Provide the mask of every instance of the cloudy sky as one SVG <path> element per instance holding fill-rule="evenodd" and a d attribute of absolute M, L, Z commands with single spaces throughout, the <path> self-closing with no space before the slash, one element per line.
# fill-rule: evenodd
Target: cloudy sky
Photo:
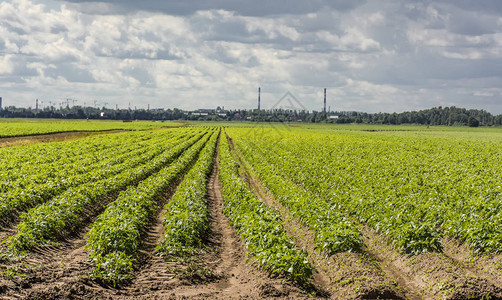
<path fill-rule="evenodd" d="M 76 105 L 94 105 L 124 108 L 129 106 L 191 109 L 223 106 L 230 109 L 256 107 L 258 85 L 262 90 L 262 108 L 271 108 L 289 90 L 304 107 L 310 110 L 322 110 L 323 88 L 327 88 L 327 101 L 332 110 L 352 110 L 370 112 L 396 112 L 446 106 L 485 109 L 496 114 L 502 114 L 502 0 L 488 0 L 401 1 L 395 0 L 185 0 L 109 0 L 105 1 L 3 0 L 0 4 L 0 92 L 4 105 L 33 106 L 37 97 L 44 106 L 58 103 L 68 98 L 77 100 Z"/>

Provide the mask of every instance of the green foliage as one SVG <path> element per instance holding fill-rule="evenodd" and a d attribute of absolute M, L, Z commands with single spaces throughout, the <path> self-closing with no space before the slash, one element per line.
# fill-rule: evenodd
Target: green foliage
<path fill-rule="evenodd" d="M 360 232 L 344 215 L 337 206 L 332 205 L 324 201 L 314 194 L 308 191 L 287 179 L 284 175 L 274 164 L 274 159 L 280 159 L 274 152 L 264 151 L 255 146 L 251 147 L 244 144 L 241 139 L 235 139 L 234 141 L 252 167 L 253 171 L 257 173 L 260 180 L 279 201 L 296 217 L 306 226 L 310 227 L 315 233 L 316 247 L 329 256 L 339 252 L 350 251 L 359 251 L 363 245 Z"/>
<path fill-rule="evenodd" d="M 191 145 L 201 137 L 201 133 L 191 138 L 186 137 L 186 142 L 173 146 L 180 141 L 176 138 L 168 140 L 164 143 L 157 143 L 145 155 L 141 155 L 109 169 L 116 169 L 111 174 L 106 172 L 110 177 L 104 178 L 96 175 L 94 179 L 70 189 L 59 195 L 48 202 L 31 209 L 22 215 L 22 221 L 18 226 L 16 235 L 10 238 L 9 247 L 19 250 L 29 249 L 42 244 L 59 240 L 72 231 L 83 226 L 82 221 L 85 216 L 85 210 L 104 197 L 124 189 L 131 184 L 139 181 L 162 168 L 166 164 L 170 163 Z"/>
<path fill-rule="evenodd" d="M 119 266 L 124 266 L 124 262 L 132 260 L 139 246 L 140 237 L 157 206 L 156 201 L 163 191 L 176 182 L 192 164 L 207 141 L 209 137 L 207 134 L 185 152 L 186 144 L 177 150 L 183 153 L 174 161 L 163 168 L 155 174 L 142 181 L 136 186 L 131 186 L 126 190 L 120 193 L 117 200 L 109 204 L 93 225 L 88 234 L 86 249 L 90 251 L 90 257 L 96 262 L 107 261 L 106 257 L 117 257 L 112 253 L 116 253 L 121 258 L 116 261 Z M 116 264 L 105 265 L 99 264 L 100 272 L 111 274 L 108 278 L 120 280 L 122 275 L 120 271 L 125 269 L 121 267 L 116 269 Z"/>
<path fill-rule="evenodd" d="M 502 252 L 502 227 L 501 184 L 502 178 L 500 138 L 496 135 L 477 135 L 455 132 L 386 132 L 324 131 L 309 129 L 261 129 L 260 134 L 248 129 L 232 128 L 229 132 L 260 178 L 272 193 L 299 218 L 311 226 L 320 220 L 309 221 L 310 216 L 332 214 L 364 224 L 388 237 L 390 242 L 404 253 L 413 254 L 429 251 L 442 251 L 441 238 L 446 235 L 467 242 L 475 252 Z M 303 199 L 309 199 L 299 194 L 298 198 L 283 196 L 288 192 L 280 189 L 280 178 L 274 179 L 275 174 L 283 178 L 284 184 L 291 181 L 311 194 L 309 202 L 313 207 L 302 206 Z M 321 203 L 324 208 L 317 210 L 316 203 Z M 326 245 L 318 240 L 318 248 Z M 297 205 L 301 214 L 295 213 Z"/>
<path fill-rule="evenodd" d="M 468 121 L 468 126 L 471 127 L 479 127 L 480 123 L 479 120 L 472 116 L 469 116 Z"/>
<path fill-rule="evenodd" d="M 161 255 L 168 255 L 183 256 L 194 253 L 198 249 L 202 247 L 202 240 L 209 227 L 209 214 L 207 206 L 207 185 L 208 177 L 212 170 L 217 139 L 220 134 L 214 134 L 203 150 L 194 166 L 187 174 L 170 201 L 166 205 L 166 211 L 163 216 L 164 236 L 162 242 L 158 245 L 157 250 Z"/>
<path fill-rule="evenodd" d="M 292 280 L 303 282 L 312 276 L 314 269 L 310 264 L 307 258 L 307 254 L 304 250 L 298 251 L 284 230 L 281 218 L 272 208 L 267 206 L 254 195 L 239 176 L 237 164 L 231 156 L 228 142 L 226 137 L 222 135 L 219 154 L 220 163 L 219 178 L 222 184 L 222 193 L 224 201 L 224 213 L 231 221 L 239 235 L 244 239 L 248 254 L 256 259 L 258 266 L 272 273 L 285 276 Z"/>
<path fill-rule="evenodd" d="M 134 261 L 131 257 L 120 251 L 115 251 L 108 254 L 104 256 L 93 256 L 91 262 L 95 265 L 95 269 L 91 272 L 91 278 L 100 279 L 107 283 L 110 283 L 114 286 L 124 280 L 133 278 L 134 277 L 130 274 L 133 270 L 132 266 Z"/>
<path fill-rule="evenodd" d="M 98 121 L 92 120 L 59 120 L 27 119 L 5 119 L 0 122 L 0 138 L 5 137 L 9 137 L 35 135 L 77 131 L 98 131 L 121 130 L 144 130 L 163 127 L 168 125 L 164 123 L 148 122 L 147 121 L 135 122 Z"/>
<path fill-rule="evenodd" d="M 105 179 L 143 162 L 144 158 L 151 159 L 166 149 L 159 147 L 152 147 L 147 145 L 155 144 L 172 136 L 173 142 L 181 136 L 174 137 L 172 132 L 161 134 L 157 132 L 133 133 L 94 137 L 67 143 L 55 143 L 23 147 L 16 147 L 0 150 L 11 159 L 7 161 L 0 161 L 3 177 L 0 181 L 0 217 L 5 218 L 11 216 L 14 211 L 20 211 L 44 202 L 82 184 Z"/>

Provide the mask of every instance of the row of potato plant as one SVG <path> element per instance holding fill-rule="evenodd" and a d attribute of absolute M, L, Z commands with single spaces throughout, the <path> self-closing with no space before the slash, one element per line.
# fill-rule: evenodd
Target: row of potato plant
<path fill-rule="evenodd" d="M 7 160 L 0 160 L 0 163 L 5 167 L 11 167 L 16 166 L 12 169 L 1 169 L 2 176 L 0 179 L 0 193 L 7 192 L 19 186 L 24 186 L 29 183 L 43 183 L 51 179 L 57 180 L 64 179 L 64 172 L 72 173 L 77 172 L 83 173 L 85 171 L 81 169 L 123 153 L 129 152 L 139 148 L 143 148 L 147 142 L 156 139 L 163 138 L 164 134 L 154 131 L 147 132 L 114 134 L 109 134 L 85 138 L 70 142 L 44 143 L 45 147 L 33 148 L 31 145 L 23 147 L 12 147 L 10 154 L 15 154 Z M 32 155 L 27 157 L 15 155 L 28 150 Z M 42 162 L 46 159 L 51 159 L 48 161 Z M 168 133 L 173 135 L 173 131 Z M 39 149 L 44 149 L 44 151 L 39 151 Z M 50 152 L 46 153 L 49 148 Z"/>
<path fill-rule="evenodd" d="M 375 192 L 382 194 L 389 190 L 390 185 L 384 186 L 379 189 L 374 189 L 374 184 L 378 182 L 378 177 L 371 181 L 367 181 L 367 176 L 374 174 L 376 170 L 371 170 L 358 164 L 358 159 L 365 159 L 358 151 L 362 145 L 368 145 L 372 142 L 344 137 L 338 140 L 346 152 L 328 151 L 324 148 L 331 146 L 329 139 L 318 134 L 307 135 L 303 141 L 299 136 L 283 138 L 274 133 L 270 132 L 267 138 L 253 139 L 255 149 L 269 146 L 268 151 L 262 151 L 263 154 L 270 156 L 269 161 L 274 163 L 291 180 L 317 195 L 329 205 L 337 206 L 341 211 L 353 217 L 361 223 L 366 224 L 378 231 L 388 236 L 398 249 L 408 254 L 416 254 L 426 251 L 442 251 L 441 234 L 431 223 L 421 221 L 413 222 L 407 213 L 398 213 L 394 207 L 401 206 L 399 202 L 393 203 L 375 196 Z M 367 193 L 360 193 L 363 189 Z M 312 143 L 307 146 L 303 143 Z M 269 145 L 263 141 L 268 140 Z"/>
<path fill-rule="evenodd" d="M 120 173 L 104 179 L 83 184 L 67 191 L 45 203 L 34 208 L 21 215 L 22 221 L 17 228 L 17 234 L 10 238 L 10 247 L 19 250 L 29 249 L 50 242 L 56 242 L 82 226 L 86 216 L 86 209 L 90 209 L 96 202 L 150 176 L 174 160 L 188 148 L 202 137 L 206 133 L 201 133 L 179 144 L 176 138 L 167 143 L 162 143 L 155 145 L 167 150 L 156 156 L 148 155 L 132 160 L 129 166 L 123 164 L 123 169 Z"/>
<path fill-rule="evenodd" d="M 182 153 L 178 159 L 163 168 L 155 174 L 142 181 L 136 186 L 131 186 L 119 194 L 118 198 L 107 206 L 105 210 L 93 224 L 88 234 L 86 249 L 90 251 L 89 257 L 95 266 L 92 276 L 114 282 L 131 277 L 129 273 L 132 269 L 135 254 L 140 244 L 140 236 L 158 206 L 158 198 L 180 178 L 193 163 L 209 138 L 209 133 L 198 141 L 190 148 Z"/>
<path fill-rule="evenodd" d="M 85 183 L 90 183 L 105 179 L 140 164 L 146 160 L 150 159 L 165 151 L 165 147 L 153 147 L 148 145 L 155 145 L 164 139 L 160 135 L 159 137 L 147 140 L 145 143 L 138 143 L 137 140 L 128 140 L 128 143 L 116 151 L 105 152 L 91 153 L 88 155 L 92 157 L 90 160 L 83 159 L 79 162 L 75 162 L 70 165 L 61 164 L 61 168 L 52 170 L 51 174 L 42 182 L 27 182 L 23 184 L 16 184 L 7 192 L 0 194 L 0 216 L 5 218 L 23 210 L 27 208 L 35 206 L 61 194 L 68 190 L 79 186 Z M 173 143 L 183 138 L 183 135 L 176 136 L 171 139 Z"/>
<path fill-rule="evenodd" d="M 209 229 L 209 213 L 207 200 L 208 194 L 207 186 L 209 177 L 213 168 L 216 146 L 219 133 L 213 135 L 210 140 L 202 151 L 197 161 L 193 167 L 186 175 L 172 198 L 165 206 L 166 211 L 163 215 L 163 224 L 164 230 L 163 239 L 156 249 L 161 256 L 171 255 L 182 256 L 195 253 L 197 249 L 201 248 L 203 244 L 203 238 Z"/>
<path fill-rule="evenodd" d="M 251 138 L 257 147 L 268 150 L 269 154 L 276 153 L 274 163 L 292 180 L 329 202 L 336 204 L 349 215 L 385 235 L 404 253 L 415 254 L 426 251 L 442 251 L 442 236 L 447 235 L 466 242 L 477 252 L 502 252 L 502 214 L 500 208 L 502 197 L 500 158 L 502 154 L 499 142 L 488 140 L 462 140 L 455 136 L 426 134 L 412 136 L 401 133 L 383 133 L 375 134 L 356 132 L 340 132 L 329 134 L 297 130 L 294 137 L 287 132 L 280 133 L 269 131 L 258 138 Z"/>
<path fill-rule="evenodd" d="M 26 174 L 30 175 L 33 173 L 37 174 L 40 172 L 46 172 L 48 169 L 61 167 L 57 162 L 70 164 L 83 158 L 87 158 L 90 153 L 95 153 L 107 150 L 113 148 L 117 149 L 127 144 L 127 140 L 133 139 L 141 141 L 150 139 L 158 134 L 154 131 L 148 131 L 146 132 L 132 132 L 96 135 L 67 142 L 60 142 L 42 143 L 23 146 L 0 148 L 0 171 L 2 175 L 0 182 L 5 180 L 12 181 L 19 178 L 24 178 Z M 25 162 L 34 162 L 29 165 Z M 34 169 L 39 172 L 33 172 Z"/>
<path fill-rule="evenodd" d="M 364 243 L 361 238 L 362 234 L 354 224 L 349 220 L 345 216 L 340 210 L 339 206 L 333 203 L 327 203 L 314 194 L 308 191 L 286 178 L 282 172 L 272 163 L 269 162 L 271 155 L 262 152 L 260 148 L 252 147 L 244 143 L 238 138 L 234 139 L 237 149 L 244 155 L 245 159 L 259 179 L 273 195 L 283 205 L 304 225 L 314 231 L 315 235 L 316 248 L 329 256 L 339 252 L 352 251 L 359 251 Z"/>
<path fill-rule="evenodd" d="M 237 232 L 244 241 L 249 256 L 256 259 L 259 267 L 274 274 L 281 275 L 296 281 L 305 281 L 312 276 L 314 269 L 308 260 L 306 251 L 297 249 L 296 245 L 292 242 L 290 237 L 286 234 L 281 217 L 274 209 L 266 205 L 252 193 L 239 174 L 238 165 L 232 156 L 229 143 L 226 136 L 222 133 L 219 150 L 219 179 L 222 185 L 222 194 L 224 202 L 224 213 L 235 227 Z"/>

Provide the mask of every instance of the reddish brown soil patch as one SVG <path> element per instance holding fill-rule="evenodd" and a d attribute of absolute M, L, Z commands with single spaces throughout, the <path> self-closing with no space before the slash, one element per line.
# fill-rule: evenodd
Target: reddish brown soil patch
<path fill-rule="evenodd" d="M 48 142 L 67 141 L 74 140 L 82 138 L 93 135 L 123 132 L 126 130 L 111 130 L 109 131 L 87 132 L 86 131 L 78 132 L 68 132 L 37 135 L 28 136 L 0 138 L 0 147 L 6 147 L 23 145 Z"/>

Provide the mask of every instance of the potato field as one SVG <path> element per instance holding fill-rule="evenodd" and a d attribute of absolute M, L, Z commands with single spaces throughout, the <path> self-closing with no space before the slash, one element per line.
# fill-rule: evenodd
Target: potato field
<path fill-rule="evenodd" d="M 85 128 L 72 123 L 71 130 L 60 124 L 46 123 L 28 125 L 20 122 L 7 125 L 17 130 L 15 135 L 4 127 L 0 131 L 9 141 L 0 144 L 0 299 L 232 299 L 236 298 L 351 299 L 502 299 L 502 130 L 497 128 L 329 125 L 239 123 L 201 123 L 183 124 L 96 122 Z M 50 135 L 66 131 L 88 132 L 68 139 L 56 138 L 18 143 L 14 136 Z"/>

